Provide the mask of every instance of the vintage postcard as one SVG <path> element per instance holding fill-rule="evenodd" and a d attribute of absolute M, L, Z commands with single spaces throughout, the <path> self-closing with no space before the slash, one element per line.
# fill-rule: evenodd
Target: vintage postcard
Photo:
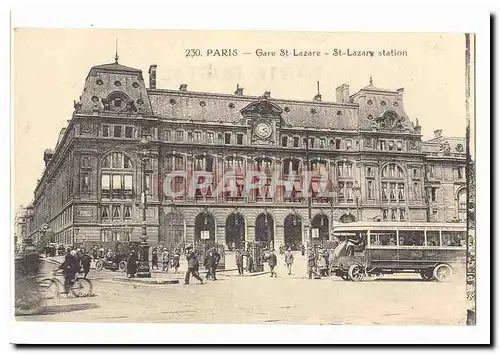
<path fill-rule="evenodd" d="M 357 32 L 133 30 L 18 28 L 13 31 L 13 211 L 15 215 L 12 252 L 15 286 L 13 309 L 16 325 L 39 323 L 201 324 L 288 325 L 424 325 L 475 326 L 476 293 L 474 101 L 475 35 L 471 33 L 366 33 Z"/>

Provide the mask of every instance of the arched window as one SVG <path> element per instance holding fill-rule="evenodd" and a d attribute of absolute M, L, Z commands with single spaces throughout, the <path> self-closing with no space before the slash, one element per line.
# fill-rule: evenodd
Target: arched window
<path fill-rule="evenodd" d="M 101 163 L 101 198 L 108 199 L 133 199 L 133 166 L 130 158 L 124 154 L 119 152 L 113 152 L 104 157 Z"/>
<path fill-rule="evenodd" d="M 386 203 L 395 204 L 405 203 L 406 199 L 406 186 L 405 175 L 404 171 L 402 167 L 394 163 L 390 163 L 382 168 L 381 173 L 381 196 L 382 202 Z"/>

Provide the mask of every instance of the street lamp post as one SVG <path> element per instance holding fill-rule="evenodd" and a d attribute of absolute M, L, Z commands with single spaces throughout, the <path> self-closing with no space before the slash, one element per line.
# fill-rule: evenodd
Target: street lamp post
<path fill-rule="evenodd" d="M 359 185 L 359 183 L 357 180 L 354 182 L 353 191 L 355 197 L 356 205 L 356 217 L 357 221 L 360 221 L 360 216 L 359 203 L 361 188 Z"/>
<path fill-rule="evenodd" d="M 80 230 L 79 227 L 75 227 L 74 226 L 73 231 L 72 247 L 73 249 L 75 248 L 76 238 L 78 235 Z"/>
<path fill-rule="evenodd" d="M 142 202 L 142 230 L 140 238 L 138 261 L 137 277 L 151 277 L 151 274 L 149 264 L 149 245 L 147 242 L 147 221 L 146 217 L 147 201 L 146 167 L 146 164 L 149 158 L 149 149 L 150 143 L 147 138 L 147 135 L 145 131 L 145 127 L 143 127 L 142 138 L 138 145 L 139 145 L 139 154 L 141 157 L 142 183 L 142 192 L 141 196 Z"/>

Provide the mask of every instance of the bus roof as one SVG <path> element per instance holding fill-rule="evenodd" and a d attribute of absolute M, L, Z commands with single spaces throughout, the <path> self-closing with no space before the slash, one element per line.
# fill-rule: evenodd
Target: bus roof
<path fill-rule="evenodd" d="M 441 229 L 466 229 L 466 223 L 433 222 L 373 222 L 361 221 L 359 222 L 353 222 L 344 224 L 336 225 L 332 228 L 334 232 L 351 231 L 355 230 L 372 229 L 385 228 L 383 229 L 391 228 L 395 229 L 414 228 Z"/>

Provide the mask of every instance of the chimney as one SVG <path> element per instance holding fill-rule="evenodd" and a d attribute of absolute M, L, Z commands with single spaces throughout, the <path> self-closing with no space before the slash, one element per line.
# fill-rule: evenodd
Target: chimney
<path fill-rule="evenodd" d="M 237 87 L 235 92 L 233 93 L 236 95 L 242 96 L 243 94 L 243 88 L 239 87 L 239 84 L 237 84 Z"/>
<path fill-rule="evenodd" d="M 179 88 L 179 90 L 184 92 L 187 91 L 187 84 L 181 84 Z"/>
<path fill-rule="evenodd" d="M 271 97 L 271 92 L 269 91 L 265 91 L 263 95 L 263 98 L 267 99 Z"/>
<path fill-rule="evenodd" d="M 435 138 L 439 138 L 443 136 L 442 135 L 443 130 L 441 129 L 436 130 L 434 132 L 434 136 Z"/>
<path fill-rule="evenodd" d="M 319 84 L 319 80 L 317 83 L 317 95 L 314 96 L 313 101 L 318 101 L 319 103 L 322 99 L 322 97 L 320 93 Z"/>
<path fill-rule="evenodd" d="M 336 88 L 336 99 L 337 103 L 348 103 L 349 101 L 349 85 L 346 83 L 345 83 L 340 86 Z"/>
<path fill-rule="evenodd" d="M 151 65 L 150 65 L 148 73 L 149 73 L 149 88 L 152 89 L 156 89 L 156 73 L 157 65 L 155 64 Z"/>
<path fill-rule="evenodd" d="M 52 158 L 54 154 L 54 151 L 50 149 L 46 149 L 44 152 L 44 156 L 43 159 L 45 163 L 45 167 L 49 163 Z"/>

